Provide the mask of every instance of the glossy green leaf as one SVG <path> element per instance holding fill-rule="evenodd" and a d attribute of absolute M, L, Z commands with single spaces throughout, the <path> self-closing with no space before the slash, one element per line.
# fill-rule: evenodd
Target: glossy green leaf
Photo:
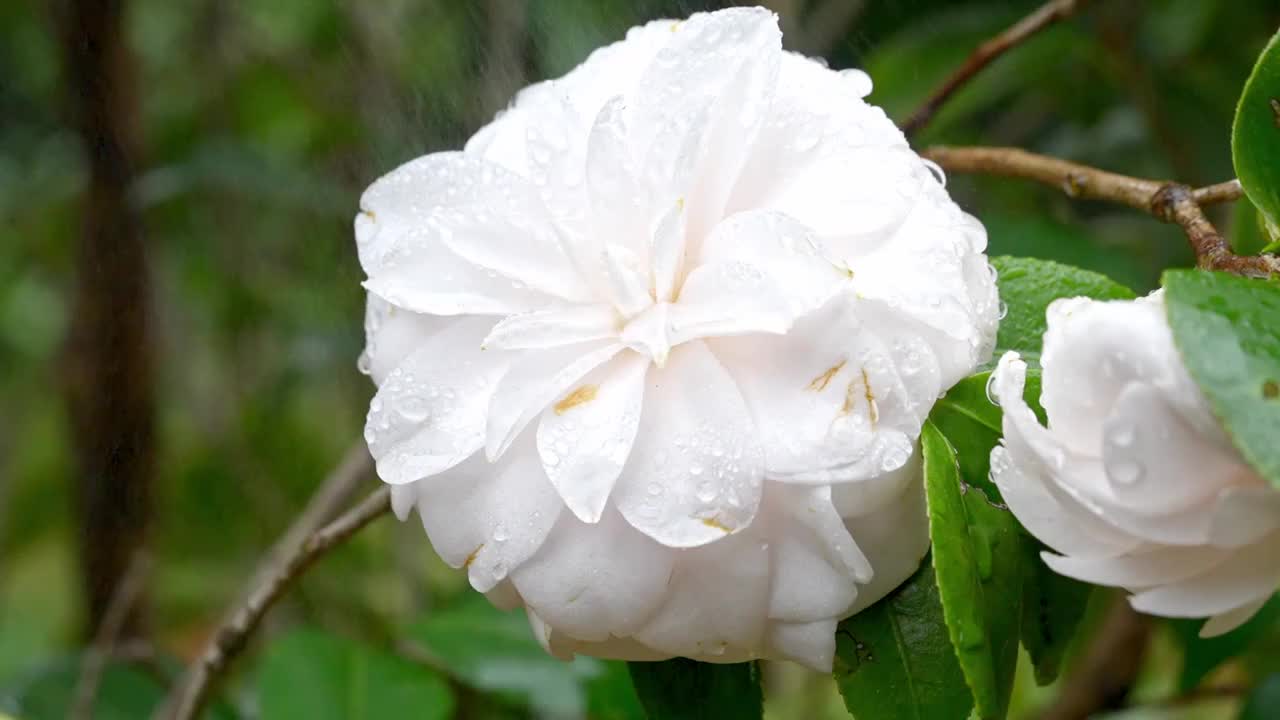
<path fill-rule="evenodd" d="M 1049 570 L 1039 558 L 1040 544 L 1029 536 L 1018 539 L 1023 551 L 1023 591 L 1021 607 L 1020 634 L 1034 666 L 1038 683 L 1044 684 L 1056 677 L 1065 651 L 1087 603 L 1091 586 L 1058 575 Z M 944 435 L 954 451 L 962 480 L 972 488 L 979 489 L 994 502 L 1003 502 L 998 489 L 989 479 L 990 454 L 1001 436 L 1001 409 L 987 397 L 987 386 L 991 372 L 982 372 L 966 378 L 949 390 L 935 405 L 930 415 L 930 421 Z M 1043 409 L 1039 406 L 1040 376 L 1038 369 L 1029 368 L 1024 398 L 1043 421 Z"/>
<path fill-rule="evenodd" d="M 1241 626 L 1225 634 L 1209 638 L 1200 637 L 1199 632 L 1205 621 L 1201 619 L 1176 620 L 1169 622 L 1185 652 L 1178 685 L 1183 692 L 1193 689 L 1205 677 L 1228 659 L 1239 655 L 1276 625 L 1276 621 L 1280 618 L 1280 595 L 1271 598 L 1261 610 Z"/>
<path fill-rule="evenodd" d="M 344 638 L 308 629 L 296 631 L 270 642 L 258 673 L 257 684 L 263 718 L 307 718 L 311 720 L 371 720 L 393 717 L 413 717 L 425 720 L 447 720 L 453 713 L 454 699 L 446 681 L 434 671 L 389 653 Z"/>
<path fill-rule="evenodd" d="M 1271 674 L 1262 679 L 1258 684 L 1249 694 L 1237 720 L 1273 720 L 1280 715 L 1280 674 Z"/>
<path fill-rule="evenodd" d="M 992 258 L 992 264 L 998 272 L 999 294 L 1008 312 L 1000 324 L 997 340 L 997 354 L 1013 349 L 1031 358 L 1038 357 L 1046 327 L 1046 310 L 1053 300 L 1064 297 L 1085 296 L 1097 299 L 1129 299 L 1135 296 L 1131 290 L 1103 275 L 1050 261 L 1028 258 L 1002 256 Z"/>
<path fill-rule="evenodd" d="M 641 714 L 636 697 L 616 685 L 616 673 L 610 673 L 607 662 L 581 656 L 567 663 L 552 657 L 537 643 L 523 613 L 498 611 L 483 599 L 473 599 L 453 608 L 434 612 L 410 628 L 410 637 L 461 682 L 479 690 L 491 691 L 513 704 L 530 707 L 540 713 L 555 716 L 579 716 L 588 708 L 588 694 L 607 695 L 621 718 L 640 718 Z"/>
<path fill-rule="evenodd" d="M 953 449 L 939 430 L 931 423 L 925 425 L 921 438 L 934 565 L 944 617 L 963 672 L 972 691 L 979 716 L 987 719 L 1003 718 L 1007 711 L 1019 644 L 1024 553 L 1022 547 L 1025 537 L 1010 511 L 996 504 L 980 489 L 963 481 Z"/>
<path fill-rule="evenodd" d="M 1276 33 L 1264 48 L 1256 63 L 1240 97 L 1232 129 L 1232 156 L 1236 172 L 1249 198 L 1264 216 L 1270 237 L 1276 238 L 1276 228 L 1280 226 L 1280 33 Z"/>
<path fill-rule="evenodd" d="M 990 454 L 1002 435 L 1002 416 L 1000 408 L 988 397 L 987 390 L 991 372 L 984 371 L 965 378 L 950 389 L 935 404 L 929 419 L 947 439 L 955 452 L 962 476 L 968 484 L 982 489 L 989 497 L 998 502 L 1002 500 L 999 490 L 989 479 Z M 1039 369 L 1031 366 L 1028 370 L 1023 397 L 1037 413 L 1042 414 L 1039 403 L 1041 389 Z"/>
<path fill-rule="evenodd" d="M 848 710 L 858 720 L 963 720 L 969 716 L 973 700 L 949 638 L 931 560 L 927 557 L 915 574 L 883 599 L 840 623 L 837 633 L 837 648 L 832 672 Z"/>
<path fill-rule="evenodd" d="M 1269 248 L 1271 243 L 1266 234 L 1264 227 L 1265 221 L 1254 205 L 1245 197 L 1235 203 L 1229 228 L 1229 237 L 1231 248 L 1235 253 L 1243 255 L 1255 255 Z"/>
<path fill-rule="evenodd" d="M 1186 365 L 1247 462 L 1274 485 L 1280 486 L 1280 377 L 1280 283 L 1197 270 L 1168 271 L 1164 277 L 1166 305 L 1175 343 Z"/>
<path fill-rule="evenodd" d="M 703 663 L 683 658 L 677 658 L 665 661 L 628 663 L 635 690 L 650 720 L 716 720 L 723 718 L 758 720 L 763 717 L 763 702 L 758 665 L 753 663 L 717 664 Z"/>
<path fill-rule="evenodd" d="M 1094 586 L 1053 572 L 1040 558 L 1040 552 L 1046 548 L 1029 538 L 1023 544 L 1025 558 L 1021 615 L 1021 632 L 1022 642 L 1032 663 L 1037 684 L 1045 685 L 1054 681 L 1060 672 L 1064 659 L 1087 608 Z"/>

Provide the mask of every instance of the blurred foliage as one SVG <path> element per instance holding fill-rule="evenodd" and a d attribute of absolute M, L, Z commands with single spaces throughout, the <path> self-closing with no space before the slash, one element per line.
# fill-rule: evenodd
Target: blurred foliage
<path fill-rule="evenodd" d="M 155 642 L 166 653 L 186 657 L 203 638 L 270 542 L 360 430 L 371 389 L 353 362 L 362 344 L 362 296 L 350 225 L 360 190 L 377 176 L 419 153 L 456 147 L 527 81 L 564 73 L 594 48 L 648 18 L 689 14 L 708 5 L 674 0 L 535 0 L 510 2 L 305 0 L 135 0 L 129 4 L 128 40 L 138 62 L 142 173 L 131 194 L 144 212 L 159 341 L 159 488 L 153 545 L 158 568 L 152 584 Z M 30 718 L 61 717 L 67 683 L 81 638 L 69 508 L 71 470 L 59 364 L 85 176 L 82 149 L 68 121 L 55 3 L 0 2 L 0 389 L 0 713 L 12 711 L 16 693 L 28 693 Z M 955 97 L 918 141 L 1015 145 L 1134 174 L 1205 184 L 1229 177 L 1231 113 L 1254 59 L 1280 20 L 1273 0 L 1100 2 L 1003 59 Z M 470 717 L 556 717 L 635 707 L 616 665 L 591 661 L 561 667 L 511 637 L 520 616 L 477 619 L 464 579 L 434 560 L 418 527 L 382 523 L 327 559 L 271 617 L 268 629 L 313 628 L 255 654 L 225 698 L 249 718 L 273 706 L 250 678 L 270 683 L 272 659 L 307 637 L 341 657 L 328 664 L 315 649 L 314 691 L 337 672 L 348 689 L 361 662 L 410 673 L 392 639 L 409 637 L 458 673 L 412 693 L 443 693 Z M 1033 8 L 1038 0 L 846 0 L 858 10 L 839 33 L 819 24 L 825 0 L 777 1 L 796 47 L 819 48 L 834 67 L 864 66 L 876 80 L 872 100 L 902 118 L 973 46 Z M 1178 230 L 1123 209 L 1069 200 L 1049 188 L 998 178 L 953 177 L 950 186 L 960 203 L 987 223 L 992 253 L 1030 255 L 1081 265 L 1144 293 L 1168 266 L 1187 265 L 1190 255 Z M 830 680 L 777 664 L 765 668 L 768 717 L 841 717 L 841 703 Z M 102 717 L 137 717 L 138 697 L 157 692 L 156 677 L 114 665 L 104 679 Z M 1280 670 L 1280 640 L 1268 624 L 1239 659 L 1216 668 L 1207 680 L 1244 681 Z M 1178 691 L 1183 647 L 1171 632 L 1155 649 L 1138 695 L 1156 700 Z M 1012 716 L 1024 716 L 1052 697 L 1053 687 L 1037 689 L 1024 656 Z M 1132 717 L 1224 717 L 1237 705 L 1229 700 L 1173 710 L 1133 712 Z"/>

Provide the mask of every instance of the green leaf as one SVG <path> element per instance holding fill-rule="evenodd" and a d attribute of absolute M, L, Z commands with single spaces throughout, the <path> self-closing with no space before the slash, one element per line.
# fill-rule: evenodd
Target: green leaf
<path fill-rule="evenodd" d="M 858 720 L 965 720 L 973 706 L 973 700 L 948 635 L 931 560 L 927 558 L 915 574 L 883 599 L 840 623 L 837 633 L 837 645 L 833 674 L 848 710 Z"/>
<path fill-rule="evenodd" d="M 989 479 L 990 454 L 1002 435 L 1002 414 L 1000 408 L 989 398 L 987 388 L 992 372 L 984 371 L 967 377 L 948 390 L 935 404 L 929 418 L 951 444 L 960 467 L 961 475 L 968 484 L 982 489 L 992 499 L 1000 503 L 1002 499 L 998 489 Z M 1038 403 L 1041 390 L 1039 369 L 1031 366 L 1028 370 L 1023 397 L 1038 414 L 1044 414 Z"/>
<path fill-rule="evenodd" d="M 1034 666 L 1038 684 L 1046 684 L 1056 677 L 1064 654 L 1085 608 L 1092 586 L 1060 576 L 1048 569 L 1039 558 L 1041 545 L 1028 536 L 1018 540 L 1024 554 L 1020 634 Z M 1001 409 L 987 398 L 986 389 L 991 372 L 983 372 L 968 377 L 950 389 L 935 405 L 929 419 L 945 437 L 954 450 L 961 477 L 966 484 L 981 491 L 994 502 L 1003 502 L 998 489 L 989 479 L 990 454 L 1001 436 Z M 1039 407 L 1040 375 L 1037 368 L 1029 368 L 1023 397 L 1043 420 L 1043 409 Z"/>
<path fill-rule="evenodd" d="M 925 424 L 921 438 L 934 567 L 946 624 L 980 718 L 996 719 L 1005 717 L 1017 660 L 1021 611 L 1024 535 L 1010 511 L 993 503 L 981 489 L 963 482 L 954 452 L 947 440 L 932 423 Z"/>
<path fill-rule="evenodd" d="M 9 712 L 21 720 L 39 720 L 71 717 L 84 660 L 83 653 L 61 657 L 40 666 L 17 681 L 14 686 L 0 690 L 0 720 Z M 152 668 L 120 661 L 107 663 L 99 680 L 92 716 L 96 720 L 133 720 L 150 717 L 168 693 L 167 678 Z M 226 703 L 214 700 L 200 716 L 205 720 L 232 720 L 238 716 Z M 167 658 L 160 658 L 161 664 L 168 668 Z M 175 672 L 181 668 L 175 664 L 173 668 Z"/>
<path fill-rule="evenodd" d="M 1240 97 L 1232 129 L 1232 156 L 1236 172 L 1247 195 L 1264 217 L 1272 238 L 1276 237 L 1274 229 L 1280 225 L 1280 32 L 1267 43 L 1258 59 Z"/>
<path fill-rule="evenodd" d="M 723 718 L 758 720 L 763 717 L 763 705 L 758 666 L 754 663 L 718 664 L 703 663 L 683 658 L 657 662 L 632 662 L 628 664 L 635 690 L 650 720 L 716 720 Z"/>
<path fill-rule="evenodd" d="M 1249 695 L 1239 715 L 1239 720 L 1272 720 L 1280 715 L 1280 673 L 1269 675 L 1259 682 Z"/>
<path fill-rule="evenodd" d="M 1064 659 L 1087 608 L 1094 586 L 1053 572 L 1040 558 L 1040 552 L 1045 549 L 1040 543 L 1027 540 L 1023 545 L 1026 555 L 1021 618 L 1021 638 L 1032 663 L 1038 685 L 1047 685 L 1057 678 Z"/>
<path fill-rule="evenodd" d="M 1245 197 L 1236 202 L 1232 212 L 1229 236 L 1231 248 L 1236 254 L 1245 255 L 1255 255 L 1269 250 L 1270 244 L 1264 226 L 1265 221 L 1254 205 Z"/>
<path fill-rule="evenodd" d="M 309 629 L 295 631 L 270 643 L 256 679 L 263 718 L 307 718 L 311 720 L 354 720 L 409 716 L 426 720 L 445 720 L 453 715 L 454 699 L 446 681 L 433 671 L 398 657 L 344 638 Z"/>
<path fill-rule="evenodd" d="M 1184 651 L 1184 660 L 1179 679 L 1179 689 L 1184 692 L 1191 690 L 1205 677 L 1225 661 L 1242 653 L 1255 641 L 1260 639 L 1280 618 L 1280 596 L 1273 596 L 1261 610 L 1241 626 L 1225 634 L 1209 638 L 1199 638 L 1199 632 L 1204 623 L 1203 619 L 1174 620 L 1169 622 Z"/>
<path fill-rule="evenodd" d="M 523 613 L 500 612 L 483 599 L 476 599 L 445 610 L 435 612 L 409 629 L 410 637 L 461 682 L 479 690 L 494 692 L 509 702 L 530 707 L 542 714 L 554 716 L 578 716 L 586 711 L 590 694 L 608 697 L 617 718 L 643 718 L 635 693 L 627 693 L 629 683 L 617 687 L 616 678 L 622 663 L 609 663 L 581 656 L 567 663 L 550 656 L 535 639 Z"/>
<path fill-rule="evenodd" d="M 1046 310 L 1053 300 L 1064 297 L 1085 296 L 1097 299 L 1130 299 L 1135 296 L 1131 290 L 1100 274 L 1049 261 L 1031 258 L 1001 256 L 992 259 L 992 264 L 998 272 L 998 283 L 1001 300 L 1008 311 L 1000 324 L 997 341 L 997 354 L 1011 349 L 1032 357 L 1038 357 L 1046 327 Z"/>
<path fill-rule="evenodd" d="M 1196 270 L 1174 270 L 1164 274 L 1165 300 L 1174 340 L 1187 367 L 1245 459 L 1274 486 L 1280 486 L 1280 408 L 1280 283 Z"/>

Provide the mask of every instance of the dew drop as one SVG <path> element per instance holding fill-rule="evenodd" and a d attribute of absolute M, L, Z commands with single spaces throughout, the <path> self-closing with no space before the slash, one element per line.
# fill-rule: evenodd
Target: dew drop
<path fill-rule="evenodd" d="M 1116 427 L 1110 432 L 1109 439 L 1111 444 L 1122 448 L 1131 446 L 1134 442 L 1136 433 L 1133 425 L 1125 423 Z"/>
<path fill-rule="evenodd" d="M 1141 481 L 1145 472 L 1143 467 L 1135 461 L 1127 460 L 1115 463 L 1110 469 L 1110 477 L 1118 484 L 1124 486 L 1131 486 L 1135 485 Z"/>

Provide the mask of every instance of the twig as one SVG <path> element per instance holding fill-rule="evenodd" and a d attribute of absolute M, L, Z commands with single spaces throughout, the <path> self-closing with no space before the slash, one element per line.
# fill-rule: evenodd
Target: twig
<path fill-rule="evenodd" d="M 372 471 L 372 463 L 366 444 L 361 440 L 355 442 L 344 454 L 338 465 L 333 469 L 313 494 L 306 506 L 265 557 L 246 589 L 246 593 L 259 585 L 264 573 L 269 573 L 288 556 L 296 552 L 305 540 L 325 523 L 333 518 L 349 503 L 359 486 L 370 478 Z"/>
<path fill-rule="evenodd" d="M 927 149 L 921 154 L 949 172 L 990 174 L 1023 178 L 1056 187 L 1070 197 L 1105 201 L 1125 205 L 1182 227 L 1195 253 L 1198 267 L 1256 277 L 1269 277 L 1280 272 L 1280 259 L 1270 255 L 1248 256 L 1235 255 L 1224 238 L 1205 217 L 1201 207 L 1243 198 L 1243 191 L 1238 181 L 1230 181 L 1196 189 L 1178 183 L 1125 176 L 1072 162 L 1006 147 L 936 147 Z"/>
<path fill-rule="evenodd" d="M 125 573 L 113 593 L 91 645 L 85 653 L 80 674 L 76 683 L 72 706 L 69 716 L 72 720 L 90 720 L 93 716 L 93 710 L 102 676 L 111 657 L 126 620 L 145 586 L 152 564 L 149 554 L 139 548 L 135 553 Z"/>
<path fill-rule="evenodd" d="M 1150 620 L 1133 610 L 1126 600 L 1117 599 L 1095 636 L 1095 640 L 1073 673 L 1064 681 L 1055 701 L 1041 716 L 1041 720 L 1084 720 L 1102 711 L 1121 707 L 1142 666 L 1151 630 Z"/>
<path fill-rule="evenodd" d="M 190 720 L 198 715 L 219 677 L 244 648 L 249 638 L 267 612 L 302 575 L 320 557 L 390 510 L 390 488 L 383 487 L 373 493 L 358 505 L 307 538 L 294 553 L 273 564 L 270 571 L 259 573 L 260 580 L 245 602 L 234 610 L 215 632 L 157 716 L 174 720 Z"/>
<path fill-rule="evenodd" d="M 1169 709 L 1182 707 L 1206 701 L 1243 698 L 1253 689 L 1246 685 L 1232 684 L 1224 684 L 1222 685 L 1210 685 L 1194 688 L 1188 691 L 1165 699 L 1142 703 L 1140 707 L 1155 709 Z"/>
<path fill-rule="evenodd" d="M 911 136 L 927 125 L 944 103 L 958 90 L 998 57 L 1050 26 L 1073 15 L 1088 0 L 1050 0 L 1039 8 L 999 34 L 983 43 L 929 97 L 920 107 L 900 125 L 906 135 Z"/>

